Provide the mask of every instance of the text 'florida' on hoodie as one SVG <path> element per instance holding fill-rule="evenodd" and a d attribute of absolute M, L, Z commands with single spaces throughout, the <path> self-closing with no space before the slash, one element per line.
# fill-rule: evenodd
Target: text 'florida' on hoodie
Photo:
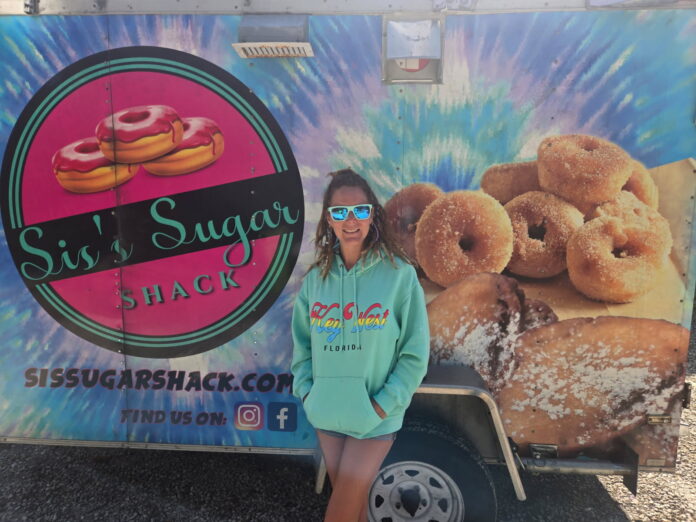
<path fill-rule="evenodd" d="M 348 271 L 338 255 L 326 278 L 322 278 L 316 266 L 306 276 L 293 309 L 292 330 L 294 346 L 292 365 L 294 395 L 301 399 L 306 396 L 303 406 L 309 422 L 316 428 L 339 432 L 358 438 L 369 438 L 394 432 L 401 428 L 405 411 L 426 372 L 429 353 L 429 331 L 424 295 L 414 268 L 397 257 L 393 263 L 383 255 L 372 254 L 364 256 Z M 369 399 L 374 398 L 388 416 L 381 420 Z"/>

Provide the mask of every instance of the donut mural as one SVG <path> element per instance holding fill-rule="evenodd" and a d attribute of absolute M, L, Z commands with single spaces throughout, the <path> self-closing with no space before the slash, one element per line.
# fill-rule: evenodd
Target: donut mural
<path fill-rule="evenodd" d="M 153 358 L 181 357 L 214 348 L 245 331 L 270 307 L 291 273 L 299 248 L 303 215 L 301 182 L 286 140 L 262 105 L 234 77 L 191 55 L 159 48 L 130 47 L 92 55 L 64 69 L 31 99 L 14 128 L 5 158 L 4 219 L 7 241 L 17 269 L 35 298 L 65 327 L 96 344 L 125 354 Z M 101 114 L 80 109 L 104 100 Z M 44 174 L 51 165 L 58 183 L 45 183 Z M 111 105 L 124 98 L 126 108 Z M 227 156 L 222 157 L 228 135 Z"/>
<path fill-rule="evenodd" d="M 561 456 L 612 457 L 626 444 L 635 449 L 643 467 L 674 467 L 696 271 L 691 222 L 694 215 L 696 130 L 693 126 L 696 22 L 693 11 L 648 11 L 448 15 L 443 39 L 442 84 L 384 84 L 381 80 L 381 19 L 377 16 L 309 16 L 313 59 L 242 60 L 231 50 L 241 18 L 233 16 L 108 16 L 0 20 L 14 46 L 0 46 L 3 68 L 12 85 L 1 90 L 0 140 L 3 235 L 0 270 L 5 350 L 0 356 L 0 396 L 20 398 L 0 405 L 0 434 L 13 437 L 310 448 L 317 442 L 299 404 L 290 395 L 290 316 L 294 297 L 314 255 L 313 237 L 328 172 L 347 166 L 366 176 L 387 209 L 393 231 L 419 271 L 428 302 L 432 365 L 470 365 L 480 374 L 499 405 L 507 432 L 524 456 L 535 443 L 553 444 Z M 164 412 L 163 422 L 142 421 L 142 412 Z M 281 429 L 274 415 L 283 407 L 291 419 Z M 172 422 L 172 413 L 189 412 L 189 424 Z M 672 423 L 647 424 L 650 415 Z M 17 77 L 19 63 L 32 73 Z M 109 33 L 109 45 L 94 36 Z"/>

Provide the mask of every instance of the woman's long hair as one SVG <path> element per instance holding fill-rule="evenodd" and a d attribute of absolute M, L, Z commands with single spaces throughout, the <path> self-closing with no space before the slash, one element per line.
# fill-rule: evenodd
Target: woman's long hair
<path fill-rule="evenodd" d="M 363 255 L 368 253 L 385 254 L 394 265 L 394 258 L 398 257 L 409 263 L 411 261 L 400 246 L 395 241 L 386 223 L 386 215 L 384 209 L 366 180 L 351 169 L 343 169 L 329 173 L 331 180 L 324 194 L 321 215 L 315 235 L 315 245 L 316 253 L 314 266 L 319 269 L 322 278 L 326 278 L 332 266 L 337 253 L 336 244 L 337 239 L 327 220 L 328 210 L 332 196 L 337 189 L 344 187 L 358 187 L 366 194 L 368 201 L 372 206 L 372 213 L 373 221 L 364 243 Z"/>

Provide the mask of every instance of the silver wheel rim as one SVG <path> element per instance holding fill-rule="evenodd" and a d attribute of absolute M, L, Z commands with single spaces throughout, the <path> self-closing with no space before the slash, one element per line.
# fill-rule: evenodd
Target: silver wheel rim
<path fill-rule="evenodd" d="M 451 477 L 441 469 L 420 461 L 400 461 L 382 469 L 373 483 L 369 494 L 369 513 L 371 522 L 380 522 L 384 519 L 390 519 L 395 522 L 399 520 L 418 520 L 444 522 L 458 522 L 464 518 L 464 502 L 459 488 Z"/>

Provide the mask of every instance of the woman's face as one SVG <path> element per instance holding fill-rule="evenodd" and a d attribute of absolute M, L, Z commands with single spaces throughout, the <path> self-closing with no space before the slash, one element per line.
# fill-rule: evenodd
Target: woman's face
<path fill-rule="evenodd" d="M 344 221 L 334 221 L 330 215 L 327 216 L 328 222 L 339 241 L 343 247 L 355 246 L 362 248 L 364 242 L 369 232 L 373 219 L 372 213 L 368 219 L 360 220 L 356 219 L 352 211 Z M 349 206 L 369 203 L 367 196 L 363 190 L 358 187 L 345 186 L 335 189 L 328 206 Z"/>

